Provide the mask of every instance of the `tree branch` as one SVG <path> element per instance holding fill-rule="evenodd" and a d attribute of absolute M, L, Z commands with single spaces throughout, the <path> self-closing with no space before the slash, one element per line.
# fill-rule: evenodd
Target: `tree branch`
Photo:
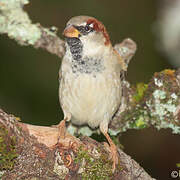
<path fill-rule="evenodd" d="M 26 0 L 17 0 L 13 1 L 9 0 L 4 0 L 6 1 L 0 1 L 0 34 L 7 34 L 9 38 L 16 40 L 20 45 L 24 45 L 25 46 L 30 45 L 36 48 L 42 48 L 53 54 L 55 54 L 61 58 L 64 54 L 65 50 L 64 49 L 64 41 L 59 38 L 56 34 L 55 27 L 47 28 L 43 28 L 39 23 L 35 24 L 32 24 L 31 20 L 29 18 L 28 14 L 23 10 L 23 6 L 29 2 Z"/>
<path fill-rule="evenodd" d="M 130 84 L 124 81 L 124 95 L 121 107 L 114 118 L 111 123 L 111 127 L 113 130 L 114 135 L 119 132 L 124 132 L 130 129 L 140 129 L 149 127 L 153 126 L 159 130 L 163 128 L 168 128 L 172 129 L 172 133 L 180 134 L 180 68 L 176 71 L 172 70 L 165 70 L 159 73 L 155 73 L 153 78 L 150 80 L 149 84 L 140 83 L 135 87 L 130 88 Z"/>
<path fill-rule="evenodd" d="M 29 179 L 38 178 L 46 180 L 53 179 L 80 179 L 82 178 L 91 179 L 96 177 L 104 179 L 110 178 L 115 179 L 137 179 L 152 180 L 152 178 L 133 160 L 121 150 L 119 148 L 119 164 L 114 175 L 111 171 L 112 167 L 112 163 L 110 160 L 109 150 L 107 146 L 97 142 L 94 140 L 87 137 L 83 137 L 79 139 L 67 133 L 64 139 L 57 143 L 58 133 L 58 129 L 53 127 L 35 126 L 19 122 L 13 115 L 9 115 L 0 109 L 0 146 L 4 145 L 4 152 L 0 148 L 0 162 L 3 158 L 8 159 L 7 154 L 4 153 L 6 148 L 9 152 L 8 156 L 14 156 L 8 163 L 1 164 L 0 168 L 3 180 L 8 179 Z M 8 166 L 10 170 L 6 170 Z M 6 167 L 3 170 L 3 165 Z"/>

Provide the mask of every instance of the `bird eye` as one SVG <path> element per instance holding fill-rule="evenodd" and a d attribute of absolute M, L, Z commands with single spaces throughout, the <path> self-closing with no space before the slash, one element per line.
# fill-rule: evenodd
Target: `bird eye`
<path fill-rule="evenodd" d="M 80 35 L 85 35 L 93 31 L 94 30 L 91 24 L 87 24 L 84 26 L 85 25 L 77 26 L 73 26 L 82 34 Z"/>
<path fill-rule="evenodd" d="M 87 32 L 91 30 L 92 29 L 88 26 L 90 25 L 86 25 L 85 27 L 85 31 L 87 31 Z"/>

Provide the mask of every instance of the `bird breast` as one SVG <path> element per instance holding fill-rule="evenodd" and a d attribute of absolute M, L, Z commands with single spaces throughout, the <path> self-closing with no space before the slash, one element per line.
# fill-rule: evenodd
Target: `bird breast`
<path fill-rule="evenodd" d="M 62 63 L 61 70 L 61 78 L 59 92 L 60 101 L 63 111 L 66 111 L 72 115 L 71 122 L 77 125 L 87 124 L 93 128 L 97 127 L 103 121 L 109 122 L 120 104 L 121 96 L 121 88 L 120 77 L 119 73 L 115 72 L 110 72 L 103 70 L 103 72 L 96 72 L 96 74 L 90 73 L 81 73 L 77 74 L 72 71 L 72 67 L 68 66 L 66 63 Z"/>

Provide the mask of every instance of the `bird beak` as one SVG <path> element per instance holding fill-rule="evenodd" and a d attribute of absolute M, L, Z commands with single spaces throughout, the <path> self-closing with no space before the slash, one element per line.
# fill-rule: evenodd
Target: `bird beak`
<path fill-rule="evenodd" d="M 64 36 L 67 37 L 73 38 L 74 37 L 78 38 L 80 34 L 80 33 L 76 28 L 72 26 L 67 26 L 69 27 L 66 27 L 63 33 Z"/>

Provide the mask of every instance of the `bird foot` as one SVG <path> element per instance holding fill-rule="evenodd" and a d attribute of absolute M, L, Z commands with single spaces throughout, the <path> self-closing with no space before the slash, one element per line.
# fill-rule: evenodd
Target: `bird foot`
<path fill-rule="evenodd" d="M 113 164 L 112 166 L 112 170 L 113 174 L 116 168 L 117 163 L 118 165 L 118 155 L 117 146 L 116 148 L 115 144 L 114 144 L 110 146 L 112 157 Z"/>
<path fill-rule="evenodd" d="M 116 166 L 118 163 L 118 153 L 116 145 L 114 143 L 110 145 L 108 143 L 104 142 L 104 145 L 108 150 L 111 156 L 112 162 L 113 162 L 112 167 L 112 171 L 114 174 L 116 167 Z"/>

